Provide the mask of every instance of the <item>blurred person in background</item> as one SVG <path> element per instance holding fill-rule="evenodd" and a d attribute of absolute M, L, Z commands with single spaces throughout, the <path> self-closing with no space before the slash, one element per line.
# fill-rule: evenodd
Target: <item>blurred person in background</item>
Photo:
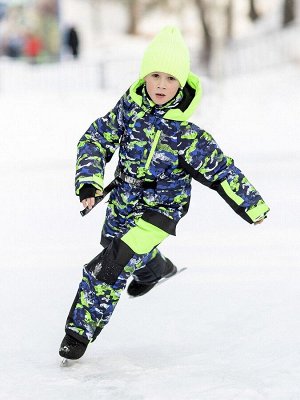
<path fill-rule="evenodd" d="M 35 22 L 34 26 L 35 32 L 39 37 L 42 41 L 43 47 L 43 60 L 52 62 L 54 61 L 58 61 L 60 57 L 60 45 L 61 47 L 60 38 L 58 4 L 58 0 L 37 0 L 35 10 Z"/>
<path fill-rule="evenodd" d="M 37 63 L 38 59 L 42 52 L 43 46 L 42 41 L 39 37 L 39 36 L 32 32 L 28 32 L 26 36 L 25 37 L 25 41 L 23 51 L 24 54 L 32 64 L 33 64 Z"/>
<path fill-rule="evenodd" d="M 65 42 L 69 51 L 75 59 L 79 57 L 79 51 L 80 47 L 79 46 L 80 44 L 79 39 L 79 35 L 75 27 L 74 26 L 70 26 L 72 27 L 67 28 L 66 33 Z"/>
<path fill-rule="evenodd" d="M 13 33 L 9 35 L 8 35 L 4 41 L 4 54 L 11 58 L 18 58 L 22 56 L 22 52 L 24 43 L 22 36 L 17 33 Z"/>
<path fill-rule="evenodd" d="M 128 294 L 134 297 L 145 295 L 162 279 L 176 274 L 177 267 L 159 251 L 158 245 L 170 235 L 175 235 L 177 223 L 185 216 L 189 208 L 192 178 L 218 193 L 238 215 L 250 224 L 260 224 L 270 209 L 255 188 L 235 165 L 233 159 L 225 155 L 210 134 L 196 125 L 188 121 L 201 99 L 201 79 L 190 71 L 189 51 L 177 27 L 165 27 L 153 40 L 144 53 L 139 78 L 120 99 L 114 108 L 104 116 L 95 120 L 79 141 L 76 174 L 76 193 L 85 208 L 89 210 L 94 206 L 96 197 L 102 195 L 105 166 L 111 159 L 116 149 L 119 148 L 119 158 L 114 180 L 104 192 L 111 191 L 102 233 L 101 244 L 105 249 L 83 268 L 83 277 L 68 316 L 65 328 L 65 335 L 58 353 L 66 359 L 78 359 L 83 355 L 89 343 L 94 341 L 109 321 L 129 277 L 134 277 L 127 288 Z M 205 233 L 205 225 L 200 228 Z"/>

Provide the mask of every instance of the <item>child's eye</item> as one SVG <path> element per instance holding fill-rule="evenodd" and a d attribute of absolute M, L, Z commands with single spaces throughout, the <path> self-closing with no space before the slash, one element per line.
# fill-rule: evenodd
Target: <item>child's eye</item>
<path fill-rule="evenodd" d="M 175 80 L 175 78 L 171 76 L 167 78 L 171 81 Z"/>
<path fill-rule="evenodd" d="M 155 78 L 159 77 L 159 74 L 155 73 L 151 75 Z"/>

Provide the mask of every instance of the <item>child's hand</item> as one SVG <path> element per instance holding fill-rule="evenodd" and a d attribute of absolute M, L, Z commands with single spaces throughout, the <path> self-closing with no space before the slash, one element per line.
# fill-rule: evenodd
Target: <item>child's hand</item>
<path fill-rule="evenodd" d="M 87 208 L 92 209 L 95 204 L 95 197 L 91 197 L 91 198 L 84 199 L 82 202 L 82 204 L 84 208 L 89 207 Z"/>

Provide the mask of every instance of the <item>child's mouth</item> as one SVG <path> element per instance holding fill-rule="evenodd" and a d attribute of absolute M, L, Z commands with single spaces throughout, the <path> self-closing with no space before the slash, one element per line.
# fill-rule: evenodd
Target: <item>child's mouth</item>
<path fill-rule="evenodd" d="M 165 94 L 157 93 L 156 92 L 156 96 L 160 98 L 166 97 L 165 96 Z"/>

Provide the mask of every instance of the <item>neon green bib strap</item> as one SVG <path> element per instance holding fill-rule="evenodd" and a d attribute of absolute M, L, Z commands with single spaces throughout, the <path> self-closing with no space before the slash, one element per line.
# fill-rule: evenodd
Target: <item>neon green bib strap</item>
<path fill-rule="evenodd" d="M 149 252 L 170 235 L 161 229 L 150 223 L 145 221 L 141 218 L 136 222 L 136 226 L 130 229 L 121 239 L 124 242 L 137 254 L 145 254 Z"/>

